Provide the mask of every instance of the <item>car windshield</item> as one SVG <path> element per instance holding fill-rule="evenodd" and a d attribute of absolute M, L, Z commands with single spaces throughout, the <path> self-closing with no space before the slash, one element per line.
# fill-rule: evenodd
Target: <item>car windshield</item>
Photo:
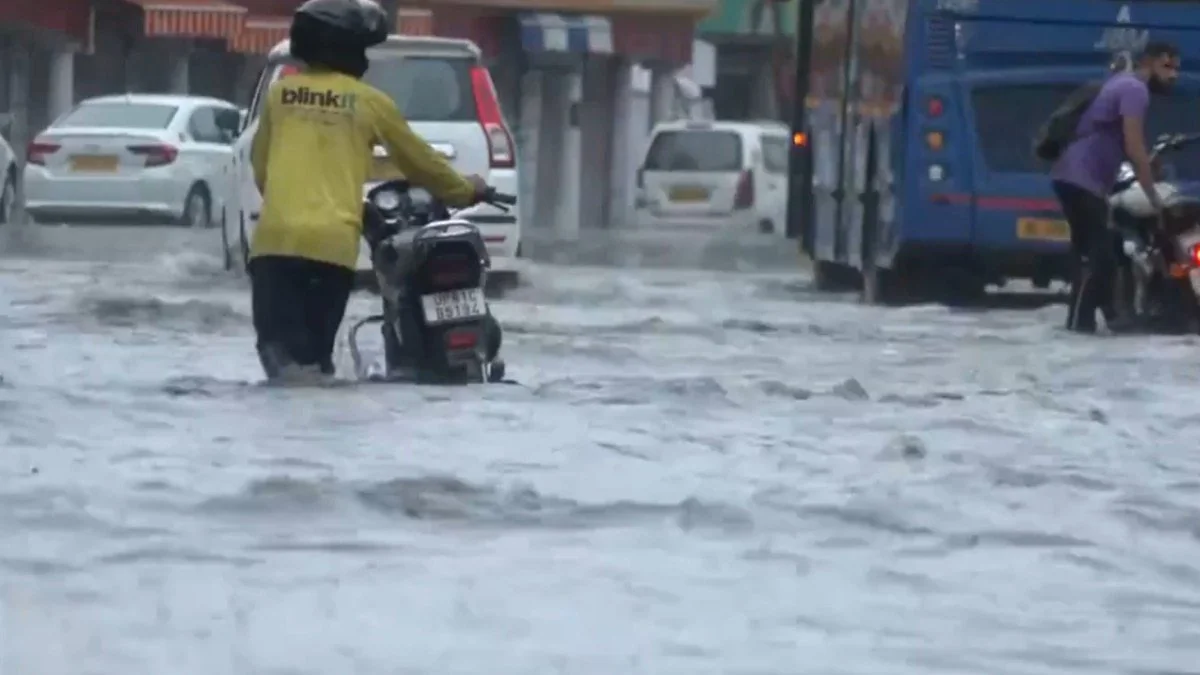
<path fill-rule="evenodd" d="M 462 57 L 416 57 L 384 52 L 372 57 L 369 68 L 364 77 L 365 81 L 388 94 L 394 101 L 408 120 L 418 122 L 440 122 L 473 121 L 477 118 L 470 74 L 474 59 Z"/>
<path fill-rule="evenodd" d="M 165 129 L 178 111 L 178 107 L 164 104 L 157 104 L 126 102 L 99 102 L 97 103 L 85 103 L 77 107 L 55 123 L 55 127 L 98 127 L 152 129 Z"/>

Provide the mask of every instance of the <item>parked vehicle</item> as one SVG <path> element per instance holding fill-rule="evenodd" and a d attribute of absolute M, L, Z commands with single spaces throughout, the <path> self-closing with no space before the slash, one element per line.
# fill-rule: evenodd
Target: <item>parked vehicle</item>
<path fill-rule="evenodd" d="M 0 225 L 11 223 L 15 207 L 16 197 L 17 167 L 15 154 L 10 146 L 3 136 L 0 136 Z"/>
<path fill-rule="evenodd" d="M 350 349 L 359 378 L 366 376 L 357 341 L 358 329 L 369 323 L 381 323 L 386 370 L 380 379 L 442 384 L 499 381 L 504 377 L 504 362 L 498 358 L 502 330 L 491 314 L 484 295 L 489 263 L 485 244 L 477 227 L 469 221 L 452 216 L 443 204 L 423 190 L 411 188 L 405 180 L 389 180 L 372 187 L 364 200 L 363 233 L 371 252 L 372 265 L 380 292 L 383 313 L 357 322 L 349 332 Z M 502 209 L 517 202 L 515 197 L 493 191 L 486 201 Z"/>
<path fill-rule="evenodd" d="M 30 216 L 39 221 L 123 221 L 173 222 L 186 226 L 204 228 L 222 220 L 225 205 L 222 199 L 234 174 L 232 144 L 237 132 L 237 107 L 215 98 L 167 95 L 129 94 L 94 98 L 83 101 L 44 130 L 29 144 L 24 172 L 25 206 Z"/>
<path fill-rule="evenodd" d="M 1155 212 L 1128 163 L 1124 164 L 1110 200 L 1112 228 L 1120 246 L 1114 289 L 1117 312 L 1130 327 L 1151 332 L 1200 334 L 1200 197 L 1186 194 L 1175 182 L 1179 172 L 1171 156 L 1200 144 L 1200 134 L 1162 136 L 1152 147 L 1152 157 L 1157 168 L 1156 191 L 1162 200 L 1164 208 L 1161 215 Z"/>
<path fill-rule="evenodd" d="M 986 284 L 1027 277 L 1038 287 L 1069 278 L 1068 229 L 1046 174 L 1049 169 L 1031 152 L 1035 132 L 1067 95 L 1084 83 L 1104 79 L 1115 54 L 1134 53 L 1150 39 L 1177 44 L 1185 64 L 1200 58 L 1200 2 L 1113 2 L 1109 0 L 898 0 L 894 2 L 820 3 L 816 10 L 811 57 L 797 60 L 808 67 L 809 90 L 797 92 L 797 100 L 810 102 L 798 169 L 812 178 L 799 180 L 795 196 L 804 215 L 792 228 L 813 260 L 816 285 L 833 290 L 861 287 L 866 301 L 971 299 L 980 295 Z M 1149 137 L 1195 126 L 1200 80 L 1195 73 L 1183 73 L 1172 95 L 1154 98 L 1146 122 Z M 1200 165 L 1180 163 L 1180 170 L 1200 176 Z"/>
<path fill-rule="evenodd" d="M 499 190 L 516 194 L 518 185 L 516 145 L 502 114 L 490 75 L 483 64 L 480 50 L 468 40 L 393 35 L 383 44 L 368 51 L 370 65 L 364 80 L 391 95 L 414 129 L 463 174 L 478 174 Z M 227 239 L 233 252 L 245 260 L 251 235 L 261 208 L 262 198 L 254 183 L 249 155 L 265 93 L 272 83 L 298 70 L 301 65 L 290 56 L 287 40 L 272 49 L 257 84 L 244 129 L 235 145 L 240 173 L 237 214 L 227 225 Z M 492 262 L 491 278 L 501 285 L 515 285 L 521 268 L 519 260 L 521 230 L 519 214 L 506 212 L 489 205 L 481 205 L 456 214 L 480 229 Z M 380 181 L 396 178 L 396 169 L 381 147 L 377 147 L 373 180 L 364 187 L 364 194 Z M 358 263 L 360 280 L 369 285 L 375 277 L 370 265 L 370 252 L 364 241 Z"/>
<path fill-rule="evenodd" d="M 694 229 L 706 231 L 780 233 L 785 232 L 787 175 L 790 146 L 788 129 L 783 124 L 718 121 L 675 121 L 655 125 L 643 162 L 638 170 L 635 203 L 635 221 L 639 229 Z"/>

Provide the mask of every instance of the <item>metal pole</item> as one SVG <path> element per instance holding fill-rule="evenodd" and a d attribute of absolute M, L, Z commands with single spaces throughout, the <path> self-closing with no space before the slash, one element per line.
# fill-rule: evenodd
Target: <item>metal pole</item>
<path fill-rule="evenodd" d="M 789 161 L 787 216 L 787 234 L 789 238 L 801 238 L 804 250 L 811 252 L 812 174 L 811 140 L 808 135 L 807 107 L 806 102 L 809 92 L 815 5 L 821 0 L 796 0 L 798 4 L 796 15 L 794 78 L 791 125 L 793 141 Z"/>

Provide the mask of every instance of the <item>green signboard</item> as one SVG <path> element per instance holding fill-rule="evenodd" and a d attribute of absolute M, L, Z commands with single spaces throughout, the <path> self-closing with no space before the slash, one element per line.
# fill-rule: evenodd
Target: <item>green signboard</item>
<path fill-rule="evenodd" d="M 718 6 L 698 27 L 698 32 L 702 34 L 750 36 L 754 35 L 769 36 L 794 36 L 796 21 L 796 9 L 800 0 L 722 0 Z"/>

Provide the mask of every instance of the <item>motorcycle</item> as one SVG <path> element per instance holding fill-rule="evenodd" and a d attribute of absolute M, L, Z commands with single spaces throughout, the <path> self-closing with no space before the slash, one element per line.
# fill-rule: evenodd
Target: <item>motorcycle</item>
<path fill-rule="evenodd" d="M 1109 200 L 1111 229 L 1116 237 L 1117 257 L 1114 302 L 1118 317 L 1139 330 L 1155 333 L 1200 333 L 1200 199 L 1184 195 L 1168 173 L 1164 159 L 1174 152 L 1200 141 L 1200 134 L 1162 135 L 1151 148 L 1151 158 L 1155 171 L 1156 189 L 1163 206 L 1161 214 L 1156 213 L 1138 182 L 1129 163 L 1123 164 Z"/>
<path fill-rule="evenodd" d="M 365 194 L 363 210 L 363 233 L 368 245 L 382 303 L 382 313 L 363 319 L 352 326 L 347 340 L 358 377 L 373 380 L 444 384 L 498 382 L 504 379 L 505 363 L 498 355 L 503 335 L 483 295 L 490 259 L 480 232 L 471 222 L 453 217 L 446 206 L 423 190 L 411 187 L 406 180 L 391 180 L 378 183 Z M 357 336 L 363 325 L 380 323 L 384 347 L 384 374 L 372 375 L 364 369 Z M 503 210 L 516 203 L 516 197 L 493 191 L 482 201 Z"/>

